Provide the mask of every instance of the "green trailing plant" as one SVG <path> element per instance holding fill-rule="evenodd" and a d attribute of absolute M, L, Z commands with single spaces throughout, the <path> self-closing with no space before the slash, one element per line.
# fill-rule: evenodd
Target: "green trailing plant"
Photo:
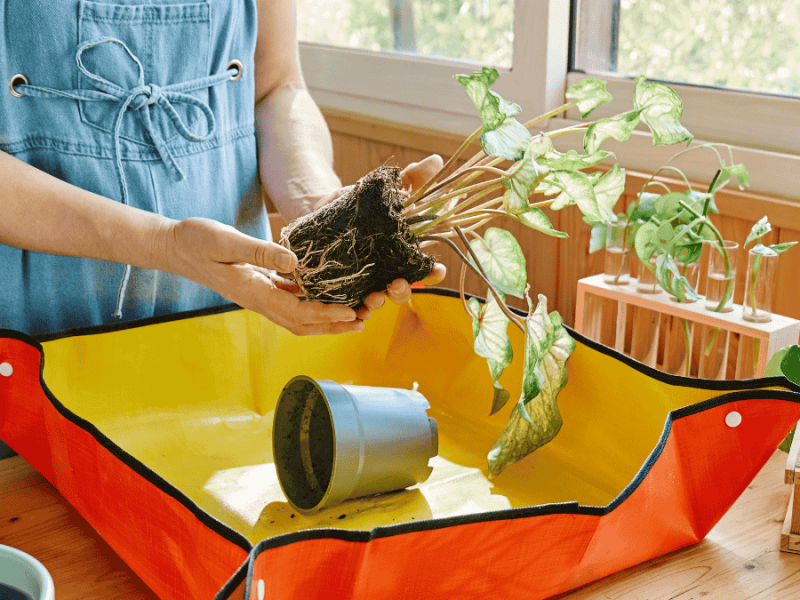
<path fill-rule="evenodd" d="M 744 165 L 733 161 L 732 148 L 725 144 L 707 143 L 683 150 L 675 154 L 650 176 L 625 211 L 614 216 L 627 220 L 626 239 L 629 246 L 634 248 L 641 267 L 655 272 L 656 279 L 661 288 L 681 302 L 692 302 L 700 298 L 686 277 L 689 266 L 700 259 L 704 244 L 714 244 L 714 248 L 721 252 L 726 272 L 726 284 L 721 298 L 715 310 L 719 311 L 729 302 L 734 290 L 731 261 L 722 236 L 710 217 L 719 213 L 715 203 L 715 194 L 734 179 L 741 189 L 749 185 L 749 175 Z M 720 166 L 705 191 L 695 189 L 682 170 L 672 164 L 678 158 L 701 149 L 715 153 Z M 601 224 L 595 224 L 592 231 L 590 253 L 603 248 L 605 244 L 605 227 Z M 686 351 L 685 375 L 690 376 L 690 357 L 691 338 L 688 321 L 681 319 Z M 657 177 L 665 173 L 677 175 L 682 189 L 678 192 Z M 711 333 L 705 352 L 709 353 L 719 332 L 715 328 Z M 655 256 L 655 266 L 650 262 Z"/>
<path fill-rule="evenodd" d="M 556 398 L 567 381 L 566 363 L 575 346 L 556 311 L 547 312 L 547 299 L 539 294 L 536 304 L 530 299 L 525 257 L 513 234 L 500 227 L 489 227 L 480 235 L 478 229 L 495 221 L 512 220 L 549 236 L 568 237 L 554 228 L 543 209 L 560 210 L 575 204 L 589 223 L 602 228 L 614 217 L 613 209 L 624 189 L 625 173 L 617 164 L 604 173 L 584 171 L 614 155 L 600 148 L 605 140 L 626 141 L 640 121 L 650 129 L 654 145 L 689 142 L 693 137 L 679 122 L 683 107 L 676 93 L 664 84 L 637 79 L 631 111 L 544 133 L 531 132 L 536 125 L 576 106 L 584 119 L 598 106 L 612 99 L 601 79 L 584 79 L 568 89 L 564 105 L 521 124 L 516 118 L 521 109 L 489 89 L 499 76 L 495 69 L 484 68 L 478 73 L 456 76 L 476 106 L 482 126 L 472 133 L 438 173 L 412 194 L 396 188 L 396 178 L 367 175 L 350 194 L 318 212 L 331 218 L 324 222 L 316 213 L 307 218 L 315 231 L 332 231 L 324 246 L 312 238 L 314 248 L 308 253 L 292 240 L 293 223 L 285 230 L 281 240 L 296 252 L 303 268 L 293 275 L 309 297 L 358 305 L 368 293 L 384 287 L 399 271 L 374 273 L 383 251 L 380 231 L 372 232 L 369 222 L 355 227 L 352 214 L 374 209 L 376 198 L 388 194 L 391 199 L 380 203 L 391 207 L 392 236 L 403 236 L 403 246 L 424 248 L 437 243 L 451 247 L 463 261 L 460 290 L 464 308 L 471 317 L 475 352 L 486 359 L 494 388 L 490 412 L 497 413 L 511 397 L 499 379 L 514 357 L 507 330 L 510 323 L 524 334 L 523 376 L 520 396 L 504 430 L 489 453 L 489 476 L 496 477 L 509 465 L 552 440 L 562 426 Z M 487 287 L 486 302 L 466 298 L 463 284 L 466 268 L 472 269 Z M 583 135 L 583 152 L 556 150 L 551 139 L 566 134 Z M 521 317 L 505 303 L 508 296 L 528 299 L 529 313 Z M 412 260 L 426 266 L 407 276 L 410 282 L 424 278 L 430 269 L 423 253 Z M 373 285 L 341 293 L 341 284 L 354 285 L 357 278 Z M 478 140 L 483 149 L 458 165 L 467 149 Z M 686 198 L 693 210 L 702 210 L 696 198 Z M 322 280 L 323 295 L 315 296 L 314 285 Z M 369 189 L 371 201 L 359 197 L 361 188 Z M 359 239 L 365 229 L 371 237 L 367 244 Z M 315 282 L 305 281 L 303 270 L 313 274 Z M 336 241 L 340 230 L 344 241 Z"/>

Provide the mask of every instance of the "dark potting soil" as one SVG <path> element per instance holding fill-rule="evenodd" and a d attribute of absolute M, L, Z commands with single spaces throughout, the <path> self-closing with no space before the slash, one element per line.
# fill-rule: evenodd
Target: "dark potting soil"
<path fill-rule="evenodd" d="M 392 281 L 402 277 L 410 283 L 420 281 L 430 273 L 435 263 L 435 259 L 422 253 L 410 233 L 405 219 L 402 215 L 403 204 L 400 192 L 400 169 L 396 167 L 382 167 L 373 171 L 360 180 L 350 192 L 313 213 L 297 219 L 284 228 L 281 234 L 281 243 L 293 251 L 300 261 L 293 275 L 308 299 L 343 304 L 355 308 L 361 306 L 370 293 L 385 290 Z"/>

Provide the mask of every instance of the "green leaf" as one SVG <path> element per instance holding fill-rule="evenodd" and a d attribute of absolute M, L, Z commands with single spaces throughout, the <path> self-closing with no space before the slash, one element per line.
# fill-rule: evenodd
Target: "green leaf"
<path fill-rule="evenodd" d="M 653 217 L 656 213 L 655 208 L 655 203 L 660 196 L 659 194 L 647 192 L 643 192 L 638 195 L 638 203 L 630 216 L 630 220 L 638 220 L 647 221 Z"/>
<path fill-rule="evenodd" d="M 537 160 L 547 149 L 547 145 L 537 138 L 550 139 L 543 136 L 536 136 L 526 148 L 523 158 L 515 167 L 514 174 L 510 177 L 504 178 L 502 182 L 505 187 L 509 188 L 502 198 L 505 210 L 512 215 L 520 215 L 528 211 L 530 207 L 528 200 L 532 190 L 537 186 L 550 171 L 548 167 L 540 165 Z"/>
<path fill-rule="evenodd" d="M 777 254 L 783 253 L 790 248 L 799 242 L 793 241 L 794 242 L 789 242 L 777 244 L 770 245 L 769 248 L 770 249 Z"/>
<path fill-rule="evenodd" d="M 783 374 L 787 379 L 796 385 L 800 385 L 800 347 L 797 345 L 792 345 L 787 350 L 781 360 L 780 367 Z"/>
<path fill-rule="evenodd" d="M 522 159 L 532 138 L 531 133 L 512 117 L 508 117 L 503 123 L 493 130 L 484 132 L 480 138 L 483 151 L 489 156 L 500 157 L 508 160 L 517 161 Z"/>
<path fill-rule="evenodd" d="M 636 86 L 634 94 L 634 107 L 641 112 L 641 117 L 651 130 L 654 145 L 668 145 L 683 142 L 690 142 L 693 138 L 692 134 L 680 124 L 679 120 L 683 112 L 682 102 L 679 97 L 672 89 L 665 85 L 657 82 L 647 82 L 644 76 L 639 76 L 636 81 Z"/>
<path fill-rule="evenodd" d="M 520 246 L 512 234 L 502 229 L 496 228 L 490 228 L 485 231 L 484 238 L 471 239 L 470 244 L 492 285 L 500 292 L 522 298 L 524 295 L 527 282 L 526 263 L 524 255 Z M 470 256 L 470 261 L 474 263 Z"/>
<path fill-rule="evenodd" d="M 583 118 L 587 116 L 597 107 L 613 100 L 611 94 L 606 91 L 606 81 L 593 78 L 588 78 L 580 81 L 570 87 L 564 96 L 569 100 L 577 100 L 577 107 L 581 113 Z"/>
<path fill-rule="evenodd" d="M 588 128 L 584 137 L 584 149 L 587 154 L 592 154 L 598 150 L 603 141 L 609 138 L 622 142 L 628 140 L 639 121 L 641 110 L 634 110 L 608 118 L 599 119 Z"/>
<path fill-rule="evenodd" d="M 659 197 L 655 202 L 654 209 L 659 220 L 664 221 L 672 220 L 682 209 L 680 202 L 686 202 L 688 197 L 685 193 L 671 192 Z"/>
<path fill-rule="evenodd" d="M 541 159 L 538 162 L 554 170 L 581 170 L 596 165 L 609 156 L 613 155 L 612 153 L 600 150 L 588 155 L 580 155 L 574 150 L 570 150 L 563 154 L 553 151 L 548 153 Z"/>
<path fill-rule="evenodd" d="M 749 174 L 744 164 L 739 164 L 728 166 L 723 164 L 719 174 L 709 192 L 714 193 L 725 186 L 730 180 L 732 176 L 736 177 L 740 189 L 744 189 L 744 187 L 749 187 Z"/>
<path fill-rule="evenodd" d="M 513 359 L 513 353 L 511 344 L 507 334 L 507 327 L 510 320 L 501 309 L 491 292 L 487 290 L 487 301 L 482 305 L 476 298 L 470 298 L 468 305 L 473 315 L 474 351 L 480 356 L 486 359 L 493 380 L 494 392 L 491 414 L 497 412 L 507 401 L 510 395 L 498 382 L 498 378 Z"/>
<path fill-rule="evenodd" d="M 753 225 L 745 243 L 745 247 L 751 242 L 762 237 L 771 231 L 772 229 L 767 216 L 765 216 Z"/>
<path fill-rule="evenodd" d="M 519 215 L 513 215 L 513 217 L 525 225 L 541 232 L 554 237 L 565 238 L 569 237 L 567 233 L 556 230 L 544 212 L 540 209 L 532 206 L 528 211 Z"/>
<path fill-rule="evenodd" d="M 659 254 L 656 260 L 656 278 L 660 286 L 670 294 L 683 301 L 690 300 L 694 301 L 700 298 L 693 289 L 686 278 L 682 276 L 672 257 L 667 254 Z"/>
<path fill-rule="evenodd" d="M 454 76 L 466 90 L 477 109 L 485 131 L 491 131 L 501 126 L 507 119 L 519 113 L 521 109 L 519 105 L 504 100 L 498 94 L 488 89 L 500 76 L 495 68 L 483 67 L 482 71 L 469 76 L 463 75 Z"/>
<path fill-rule="evenodd" d="M 606 244 L 607 230 L 607 224 L 599 223 L 592 226 L 589 248 L 589 254 L 605 248 Z"/>
<path fill-rule="evenodd" d="M 618 200 L 624 191 L 625 183 L 625 171 L 616 164 L 594 185 L 594 190 L 600 209 L 601 214 L 611 214 Z"/>
<path fill-rule="evenodd" d="M 687 196 L 686 203 L 701 214 L 705 204 L 706 199 L 710 199 L 707 214 L 719 214 L 719 211 L 715 203 L 714 194 L 712 193 L 701 192 L 696 190 L 691 190 L 685 195 Z"/>
<path fill-rule="evenodd" d="M 634 242 L 634 246 L 638 259 L 648 268 L 650 268 L 650 259 L 656 250 L 656 239 L 658 228 L 653 222 L 645 222 L 637 230 Z"/>
<path fill-rule="evenodd" d="M 573 203 L 577 204 L 583 214 L 596 222 L 608 222 L 611 218 L 612 212 L 600 206 L 590 179 L 583 173 L 579 171 L 553 171 L 544 181 L 563 192 L 564 198 L 560 195 L 550 207 L 555 211 Z"/>
<path fill-rule="evenodd" d="M 575 348 L 575 342 L 567 333 L 557 312 L 547 313 L 546 298 L 540 294 L 536 310 L 530 312 L 526 320 L 526 332 L 523 389 L 518 406 L 519 410 L 514 410 L 500 437 L 493 446 L 488 455 L 488 470 L 490 478 L 495 478 L 509 465 L 521 459 L 553 439 L 560 429 L 563 422 L 557 406 L 557 397 L 568 381 L 566 363 Z M 532 309 L 532 302 L 528 298 L 529 305 Z"/>

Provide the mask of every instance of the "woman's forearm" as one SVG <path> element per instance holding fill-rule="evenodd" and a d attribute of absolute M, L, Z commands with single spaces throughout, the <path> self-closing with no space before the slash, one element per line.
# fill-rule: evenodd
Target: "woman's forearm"
<path fill-rule="evenodd" d="M 165 233 L 173 222 L 167 218 L 128 206 L 71 185 L 0 151 L 0 242 L 14 247 L 46 253 L 102 259 L 141 267 L 157 269 L 165 267 L 163 254 L 159 251 Z"/>
<path fill-rule="evenodd" d="M 256 107 L 256 124 L 259 158 L 259 171 L 264 188 L 272 201 L 287 221 L 311 212 L 318 201 L 341 188 L 341 183 L 333 169 L 333 156 L 331 136 L 321 112 L 305 88 L 296 84 L 286 84 L 273 89 Z"/>

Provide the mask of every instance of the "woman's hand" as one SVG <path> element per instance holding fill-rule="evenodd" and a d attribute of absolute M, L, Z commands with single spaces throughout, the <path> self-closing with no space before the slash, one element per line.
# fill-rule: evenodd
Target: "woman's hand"
<path fill-rule="evenodd" d="M 301 301 L 297 296 L 300 290 L 297 284 L 270 273 L 269 270 L 285 273 L 294 270 L 298 260 L 291 251 L 277 244 L 260 240 L 242 233 L 234 228 L 209 219 L 191 218 L 181 221 L 172 221 L 160 232 L 158 246 L 153 250 L 165 257 L 167 270 L 210 288 L 234 303 L 260 314 L 296 335 L 316 335 L 362 331 L 363 325 L 362 315 L 368 318 L 369 309 L 360 308 L 361 314 L 346 306 L 312 301 Z"/>
<path fill-rule="evenodd" d="M 365 320 L 370 317 L 370 312 L 383 306 L 387 297 L 395 303 L 400 304 L 407 302 L 411 297 L 411 287 L 405 279 L 396 279 L 390 284 L 385 292 L 374 292 L 365 300 L 364 305 L 357 310 L 359 319 Z M 432 155 L 417 163 L 412 163 L 401 171 L 401 180 L 403 188 L 410 193 L 418 189 L 443 167 L 443 159 L 438 155 Z M 425 285 L 435 285 L 442 281 L 446 275 L 446 267 L 440 263 L 436 263 L 431 272 L 421 283 Z M 354 186 L 347 186 L 323 198 L 314 205 L 315 210 L 339 197 L 350 190 Z"/>

